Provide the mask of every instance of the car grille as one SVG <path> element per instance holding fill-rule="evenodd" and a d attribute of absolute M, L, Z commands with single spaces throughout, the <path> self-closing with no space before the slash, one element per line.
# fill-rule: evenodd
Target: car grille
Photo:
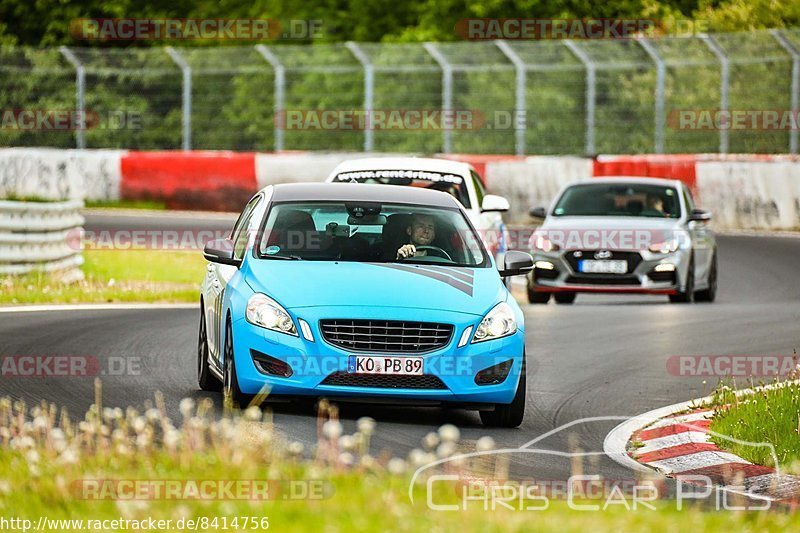
<path fill-rule="evenodd" d="M 634 271 L 642 261 L 642 257 L 639 252 L 623 251 L 610 251 L 612 256 L 604 258 L 610 260 L 623 260 L 627 261 L 627 272 L 630 273 Z M 565 252 L 564 257 L 574 272 L 578 273 L 578 261 L 582 259 L 594 259 L 594 254 L 600 250 L 581 250 L 579 251 L 569 251 Z M 624 274 L 609 274 L 617 276 L 624 276 Z M 591 275 L 581 273 L 582 276 Z M 575 255 L 577 252 L 579 255 Z"/>
<path fill-rule="evenodd" d="M 453 326 L 448 324 L 401 321 L 371 320 L 331 319 L 319 321 L 323 339 L 329 343 L 350 351 L 400 353 L 420 353 L 432 351 L 447 346 L 453 334 Z"/>
<path fill-rule="evenodd" d="M 326 377 L 321 383 L 321 385 L 328 385 L 362 387 L 386 388 L 397 389 L 446 389 L 445 385 L 438 377 L 431 375 L 388 375 L 360 374 L 344 372 L 335 372 Z"/>

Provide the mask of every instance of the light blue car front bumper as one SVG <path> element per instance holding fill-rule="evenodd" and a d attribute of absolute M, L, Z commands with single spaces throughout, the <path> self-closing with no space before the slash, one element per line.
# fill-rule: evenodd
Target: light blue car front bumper
<path fill-rule="evenodd" d="M 255 394 L 267 388 L 270 395 L 309 396 L 396 400 L 400 403 L 417 401 L 462 404 L 507 404 L 512 401 L 518 384 L 524 351 L 524 330 L 518 329 L 514 334 L 500 339 L 458 346 L 463 333 L 470 325 L 474 328 L 481 322 L 482 316 L 446 311 L 388 307 L 370 308 L 346 306 L 331 306 L 288 309 L 301 335 L 293 336 L 258 327 L 241 318 L 233 322 L 234 356 L 239 386 L 245 394 Z M 423 354 L 399 353 L 351 352 L 333 345 L 324 340 L 319 324 L 322 319 L 358 319 L 420 321 L 453 324 L 455 328 L 448 344 L 443 348 Z M 412 388 L 353 385 L 333 385 L 322 382 L 332 374 L 348 372 L 348 359 L 350 355 L 397 356 L 402 357 L 419 356 L 424 358 L 424 374 L 442 380 L 440 388 Z M 254 351 L 289 364 L 292 373 L 287 377 L 269 374 L 258 368 L 253 358 Z M 476 374 L 482 370 L 512 360 L 507 376 L 501 383 L 481 385 L 476 383 Z M 307 340 L 300 331 L 300 318 L 310 326 L 314 341 Z"/>

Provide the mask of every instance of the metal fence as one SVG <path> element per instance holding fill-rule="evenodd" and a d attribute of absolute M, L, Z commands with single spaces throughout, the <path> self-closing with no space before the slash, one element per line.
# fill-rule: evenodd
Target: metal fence
<path fill-rule="evenodd" d="M 0 145 L 146 149 L 312 150 L 550 154 L 736 152 L 741 153 L 798 153 L 797 111 L 800 106 L 800 29 L 743 33 L 615 40 L 566 40 L 383 44 L 365 43 L 223 47 L 0 49 L 0 111 L 4 111 Z M 74 109 L 78 123 L 59 128 L 46 123 L 20 125 L 24 109 L 44 114 Z M 470 113 L 468 124 L 408 122 L 409 113 L 438 111 Z M 363 128 L 346 121 L 354 114 L 370 117 Z M 400 121 L 377 123 L 374 117 L 394 114 Z M 318 120 L 327 111 L 334 121 Z M 303 119 L 290 124 L 289 115 Z"/>

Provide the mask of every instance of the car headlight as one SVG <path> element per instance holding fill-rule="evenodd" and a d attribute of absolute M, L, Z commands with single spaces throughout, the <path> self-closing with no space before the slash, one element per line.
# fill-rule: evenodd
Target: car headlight
<path fill-rule="evenodd" d="M 517 331 L 517 325 L 513 310 L 506 302 L 501 302 L 492 309 L 482 320 L 476 329 L 472 342 L 474 343 L 501 338 L 512 334 Z"/>
<path fill-rule="evenodd" d="M 531 240 L 531 245 L 534 250 L 538 250 L 544 252 L 559 251 L 560 247 L 558 244 L 554 243 L 549 239 L 545 236 L 540 234 L 534 234 Z"/>
<path fill-rule="evenodd" d="M 671 240 L 656 243 L 652 244 L 648 247 L 649 251 L 656 253 L 661 253 L 663 254 L 675 252 L 679 246 L 679 241 L 676 239 L 669 239 Z"/>
<path fill-rule="evenodd" d="M 248 301 L 246 312 L 246 317 L 247 321 L 255 325 L 290 335 L 299 336 L 293 322 L 287 311 L 279 304 L 264 294 L 256 293 Z"/>

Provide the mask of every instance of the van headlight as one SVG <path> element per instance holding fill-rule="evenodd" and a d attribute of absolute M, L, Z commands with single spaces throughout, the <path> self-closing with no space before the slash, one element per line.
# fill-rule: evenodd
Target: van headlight
<path fill-rule="evenodd" d="M 482 320 L 476 329 L 472 342 L 473 343 L 496 339 L 514 334 L 517 330 L 517 325 L 513 310 L 506 302 L 501 302 L 494 307 Z"/>
<path fill-rule="evenodd" d="M 291 335 L 298 336 L 297 331 L 293 322 L 287 311 L 278 303 L 264 294 L 260 293 L 255 293 L 248 301 L 246 312 L 246 320 L 251 323 L 258 326 L 275 331 Z"/>

